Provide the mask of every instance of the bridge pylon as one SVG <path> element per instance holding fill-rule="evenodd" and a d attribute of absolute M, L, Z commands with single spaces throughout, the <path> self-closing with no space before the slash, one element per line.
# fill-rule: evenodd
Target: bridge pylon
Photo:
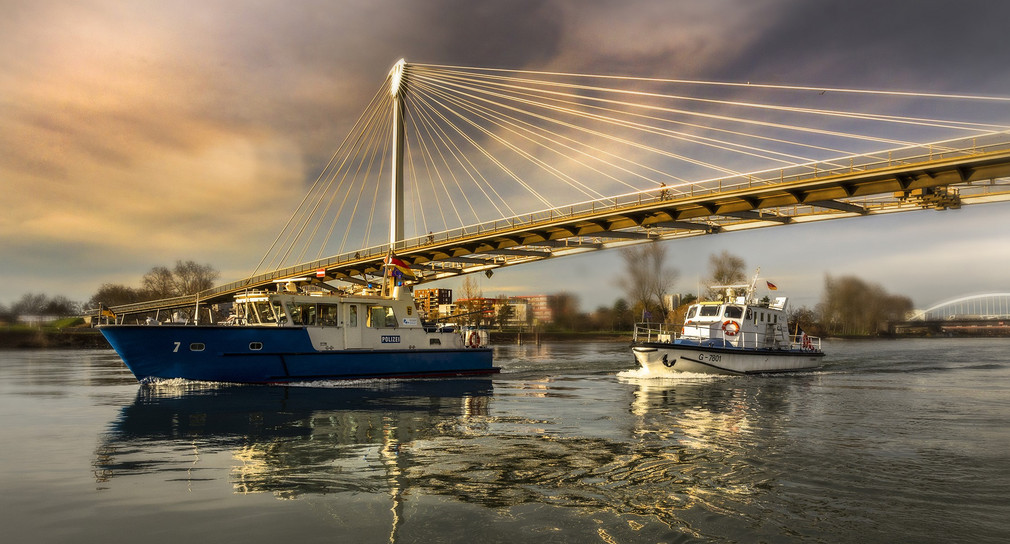
<path fill-rule="evenodd" d="M 392 137 L 390 219 L 390 226 L 389 241 L 390 251 L 394 251 L 397 243 L 401 242 L 404 238 L 404 215 L 403 208 L 404 192 L 403 169 L 404 139 L 404 110 L 403 91 L 406 84 L 407 66 L 404 59 L 400 59 L 392 68 L 390 72 L 390 91 L 392 98 Z"/>

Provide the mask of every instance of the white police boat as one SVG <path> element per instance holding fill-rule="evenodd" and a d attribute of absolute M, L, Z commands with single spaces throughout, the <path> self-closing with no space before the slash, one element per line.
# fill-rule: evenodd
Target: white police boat
<path fill-rule="evenodd" d="M 697 302 L 689 307 L 679 334 L 668 324 L 646 323 L 636 324 L 632 350 L 635 358 L 641 367 L 639 377 L 668 377 L 683 373 L 722 374 L 751 374 L 799 371 L 815 368 L 822 364 L 824 355 L 820 339 L 802 333 L 790 335 L 787 320 L 787 297 L 757 300 L 755 294 L 757 279 L 757 274 L 751 284 L 719 286 L 712 287 L 724 291 L 719 301 Z"/>

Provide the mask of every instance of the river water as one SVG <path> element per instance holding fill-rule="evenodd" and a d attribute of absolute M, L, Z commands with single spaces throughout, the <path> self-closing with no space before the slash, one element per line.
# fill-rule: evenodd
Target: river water
<path fill-rule="evenodd" d="M 1000 339 L 827 341 L 827 365 L 818 371 L 785 376 L 689 377 L 673 380 L 638 379 L 626 343 L 570 343 L 496 347 L 496 361 L 504 373 L 487 379 L 302 384 L 298 386 L 231 386 L 178 382 L 139 386 L 112 351 L 0 351 L 0 523 L 4 542 L 509 542 L 1010 542 L 1010 343 Z"/>

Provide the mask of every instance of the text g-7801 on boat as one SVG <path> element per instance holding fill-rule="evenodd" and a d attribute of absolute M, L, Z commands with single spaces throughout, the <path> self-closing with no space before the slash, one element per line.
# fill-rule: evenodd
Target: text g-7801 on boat
<path fill-rule="evenodd" d="M 801 333 L 790 335 L 787 320 L 787 297 L 757 300 L 755 294 L 758 278 L 756 274 L 751 284 L 716 286 L 712 288 L 723 290 L 719 300 L 699 302 L 689 307 L 679 334 L 666 324 L 637 323 L 631 351 L 641 367 L 641 375 L 651 377 L 673 376 L 682 373 L 723 374 L 755 374 L 809 370 L 822 365 L 824 356 L 819 338 Z"/>

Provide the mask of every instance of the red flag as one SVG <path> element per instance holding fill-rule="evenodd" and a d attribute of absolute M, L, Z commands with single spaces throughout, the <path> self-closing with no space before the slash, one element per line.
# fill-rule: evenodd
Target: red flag
<path fill-rule="evenodd" d="M 777 290 L 777 286 L 774 284 L 768 281 L 766 281 L 767 286 L 769 290 Z"/>

